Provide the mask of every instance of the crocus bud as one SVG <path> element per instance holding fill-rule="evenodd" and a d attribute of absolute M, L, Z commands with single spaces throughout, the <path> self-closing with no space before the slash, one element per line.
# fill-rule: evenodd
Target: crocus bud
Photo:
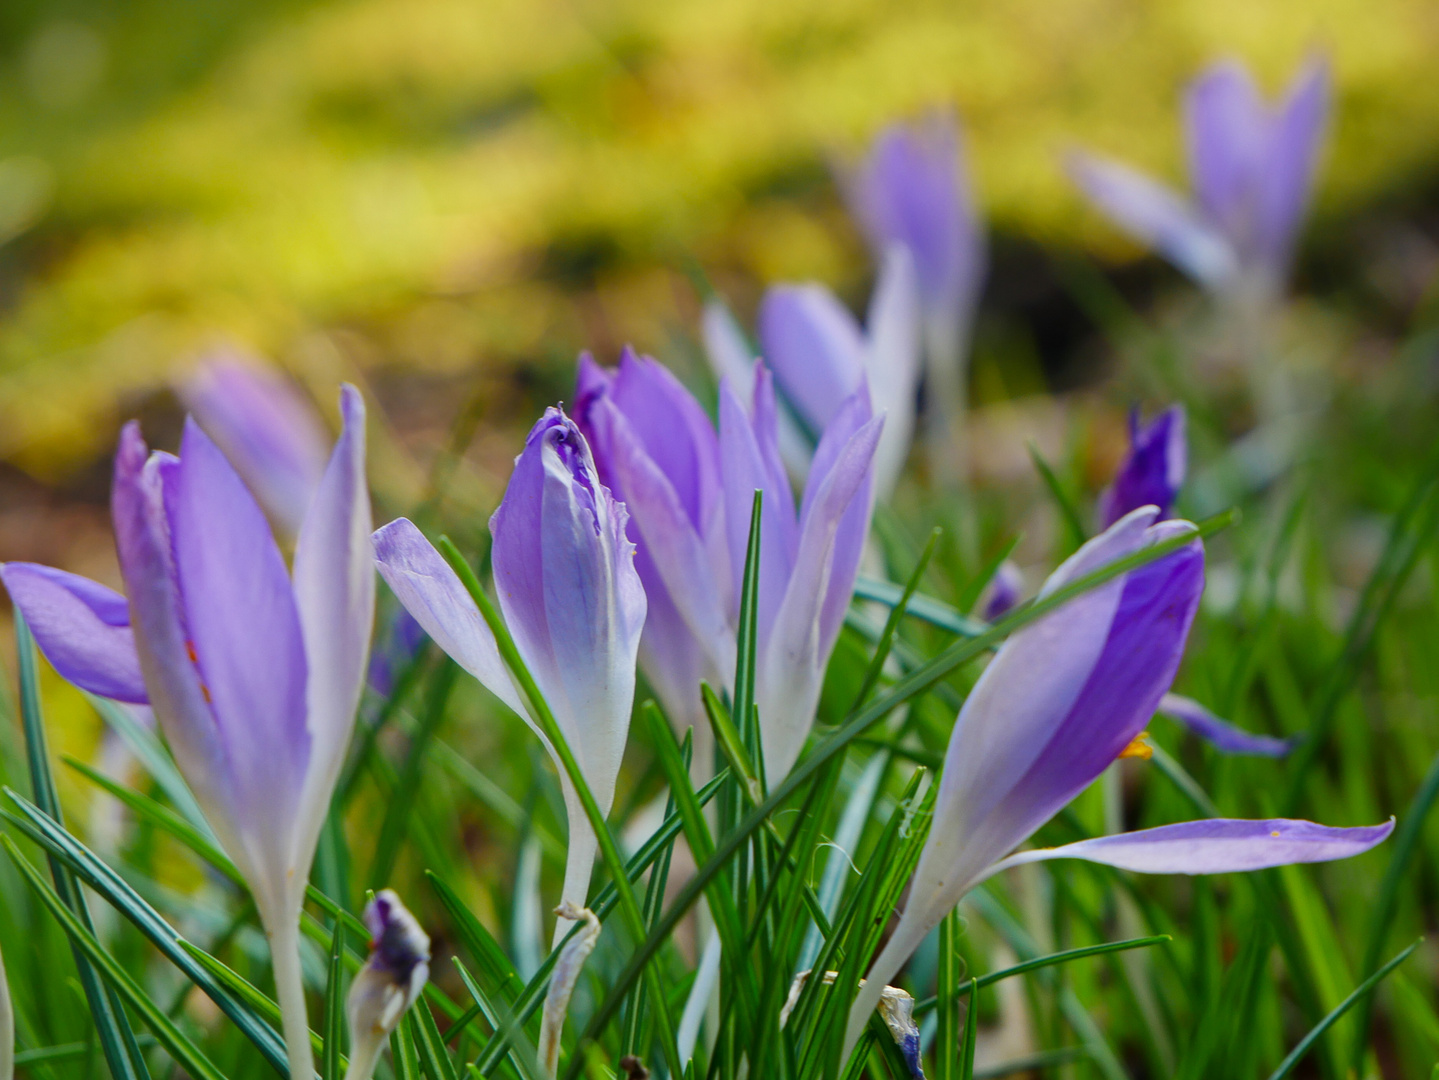
<path fill-rule="evenodd" d="M 407 1010 L 417 1001 L 429 976 L 430 940 L 393 890 L 386 889 L 377 894 L 365 909 L 364 918 L 371 933 L 370 956 L 353 981 L 346 1004 L 351 1040 L 348 1080 L 370 1080 L 382 1046 Z"/>
<path fill-rule="evenodd" d="M 207 358 L 179 388 L 181 398 L 202 428 L 220 447 L 275 524 L 291 539 L 298 535 L 304 516 L 324 472 L 329 438 L 313 404 L 273 368 L 230 352 Z"/>
<path fill-rule="evenodd" d="M 1236 61 L 1222 61 L 1209 67 L 1189 88 L 1186 112 L 1192 199 L 1121 163 L 1080 152 L 1072 154 L 1068 163 L 1071 177 L 1097 207 L 1140 242 L 1150 246 L 1203 286 L 1222 293 L 1243 292 L 1268 300 L 1281 290 L 1310 194 L 1327 117 L 1330 82 L 1327 63 L 1316 57 L 1296 76 L 1283 100 L 1272 106 L 1263 100 L 1248 71 Z"/>
<path fill-rule="evenodd" d="M 1389 835 L 1393 821 L 1371 827 L 1332 828 L 1301 821 L 1204 820 L 1082 841 L 1068 846 L 1011 853 L 1130 748 L 1158 707 L 1177 670 L 1203 586 L 1204 552 L 1192 523 L 1157 520 L 1153 506 L 1135 511 L 1083 546 L 1053 574 L 1040 593 L 1040 600 L 1104 567 L 1153 545 L 1193 537 L 1172 551 L 1080 595 L 1017 631 L 1003 644 L 970 693 L 953 728 L 927 838 L 897 927 L 871 968 L 849 1016 L 844 1053 L 848 1057 L 881 993 L 924 938 L 975 884 L 1012 865 L 1052 858 L 1078 858 L 1140 872 L 1206 874 L 1343 858 L 1368 850 Z"/>
<path fill-rule="evenodd" d="M 1010 611 L 1020 600 L 1024 589 L 1024 578 L 1019 568 L 1012 560 L 1006 559 L 1000 564 L 981 599 L 980 609 L 985 620 L 991 622 L 997 621 Z"/>
<path fill-rule="evenodd" d="M 1182 405 L 1174 405 L 1147 424 L 1141 424 L 1137 407 L 1129 415 L 1130 450 L 1122 462 L 1112 483 L 1101 495 L 1100 510 L 1103 528 L 1107 528 L 1134 510 L 1151 505 L 1159 508 L 1161 518 L 1168 517 L 1186 476 L 1187 466 L 1187 447 L 1185 435 L 1185 413 Z"/>

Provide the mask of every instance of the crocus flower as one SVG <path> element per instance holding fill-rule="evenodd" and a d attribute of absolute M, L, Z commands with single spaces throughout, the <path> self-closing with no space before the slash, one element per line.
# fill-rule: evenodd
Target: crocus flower
<path fill-rule="evenodd" d="M 1011 560 L 1005 559 L 1000 565 L 986 589 L 981 605 L 982 616 L 986 621 L 993 622 L 1003 617 L 1019 602 L 1024 589 L 1024 579 L 1019 567 Z"/>
<path fill-rule="evenodd" d="M 920 369 L 918 311 L 912 258 L 904 247 L 896 246 L 888 251 L 870 306 L 867 334 L 831 291 L 819 284 L 779 285 L 768 290 L 758 313 L 760 347 L 778 386 L 811 431 L 822 432 L 861 385 L 867 385 L 874 408 L 887 417 L 875 458 L 876 497 L 885 500 L 892 491 L 905 463 L 914 427 Z"/>
<path fill-rule="evenodd" d="M 297 534 L 325 468 L 329 438 L 312 404 L 282 375 L 262 363 L 227 352 L 206 359 L 179 388 L 180 396 L 203 430 L 218 444 L 277 527 L 292 539 Z"/>
<path fill-rule="evenodd" d="M 1193 197 L 1188 199 L 1164 184 L 1118 162 L 1084 153 L 1073 153 L 1068 163 L 1072 178 L 1102 211 L 1141 242 L 1158 251 L 1202 286 L 1220 293 L 1247 293 L 1266 300 L 1278 294 L 1286 276 L 1295 240 L 1309 199 L 1328 111 L 1329 79 L 1327 63 L 1315 57 L 1297 75 L 1283 99 L 1273 107 L 1263 100 L 1248 71 L 1234 60 L 1215 63 L 1190 86 L 1187 99 L 1188 152 Z"/>
<path fill-rule="evenodd" d="M 883 420 L 873 416 L 864 387 L 844 401 L 819 440 L 798 514 L 778 449 L 778 418 L 772 378 L 763 364 L 756 369 L 752 399 L 745 404 L 727 379 L 721 386 L 718 440 L 695 401 L 657 362 L 627 354 L 613 375 L 582 359 L 579 419 L 591 433 L 601 474 L 630 508 L 641 571 L 654 610 L 662 612 L 653 632 L 659 640 L 645 649 L 646 673 L 679 702 L 671 719 L 699 717 L 698 677 L 715 677 L 732 687 L 738 609 L 754 491 L 763 490 L 756 687 L 767 776 L 772 782 L 789 772 L 811 727 L 824 672 L 849 603 L 872 509 L 872 463 Z"/>
<path fill-rule="evenodd" d="M 186 421 L 180 456 L 148 451 L 136 423 L 123 429 L 115 462 L 112 509 L 125 597 L 78 577 L 27 564 L 8 564 L 0 571 L 16 603 L 34 628 L 38 644 L 63 677 L 94 692 L 153 706 L 176 760 L 219 840 L 249 885 L 271 944 L 273 966 L 293 1077 L 314 1073 L 299 962 L 299 918 L 310 867 L 351 733 L 365 673 L 373 617 L 374 576 L 369 553 L 370 510 L 365 477 L 364 410 L 358 391 L 346 386 L 341 398 L 344 427 L 301 525 L 291 571 L 257 502 L 223 454 L 193 420 Z"/>
<path fill-rule="evenodd" d="M 976 684 L 956 720 L 941 776 L 932 825 L 911 884 L 908 903 L 892 937 L 875 961 L 849 1015 L 844 1055 L 853 1048 L 880 993 L 924 938 L 972 887 L 1008 866 L 1052 858 L 1077 858 L 1150 873 L 1219 873 L 1347 857 L 1367 850 L 1387 837 L 1394 823 L 1354 829 L 1332 828 L 1301 821 L 1206 820 L 1093 839 L 1057 848 L 1012 852 L 1134 743 L 1174 678 L 1203 586 L 1204 556 L 1197 540 L 1095 588 L 1019 630 L 1001 647 Z M 1134 511 L 1080 549 L 1053 574 L 1040 594 L 1045 596 L 1102 567 L 1156 543 L 1192 532 L 1194 526 L 1182 521 L 1158 522 L 1156 507 Z"/>
<path fill-rule="evenodd" d="M 1161 517 L 1168 516 L 1187 474 L 1187 447 L 1185 435 L 1185 413 L 1182 405 L 1175 405 L 1146 424 L 1141 423 L 1137 408 L 1131 411 L 1129 418 L 1130 449 L 1117 471 L 1113 481 L 1100 497 L 1100 515 L 1105 529 L 1134 510 L 1147 505 L 1159 507 Z"/>
<path fill-rule="evenodd" d="M 646 597 L 635 567 L 635 548 L 625 536 L 626 510 L 598 478 L 590 449 L 578 427 L 559 408 L 550 408 L 532 430 L 490 526 L 493 537 L 492 564 L 499 607 L 517 648 L 567 741 L 602 812 L 612 804 L 633 702 L 637 648 L 646 614 Z M 380 572 L 400 600 L 435 642 L 533 728 L 555 759 L 566 804 L 570 835 L 562 899 L 583 909 L 598 841 L 569 777 L 501 659 L 493 634 L 455 572 L 409 520 L 400 518 L 374 533 L 374 554 Z M 557 945 L 569 928 L 562 918 L 554 930 Z"/>
<path fill-rule="evenodd" d="M 385 1042 L 407 1010 L 417 1001 L 429 976 L 430 939 L 393 890 L 387 889 L 377 893 L 364 910 L 364 920 L 371 934 L 369 958 L 352 982 L 346 1005 L 351 1039 L 347 1080 L 370 1080 Z"/>
<path fill-rule="evenodd" d="M 959 126 L 953 115 L 938 110 L 912 124 L 892 124 L 877 135 L 863 164 L 842 183 L 853 213 L 869 241 L 876 261 L 883 260 L 896 244 L 909 251 L 914 263 L 922 311 L 929 379 L 936 394 L 947 405 L 962 392 L 964 360 L 973 312 L 984 276 L 986 257 L 983 231 L 961 156 Z"/>

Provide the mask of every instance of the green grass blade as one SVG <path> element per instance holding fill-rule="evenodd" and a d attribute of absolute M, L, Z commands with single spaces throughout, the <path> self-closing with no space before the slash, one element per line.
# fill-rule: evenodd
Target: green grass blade
<path fill-rule="evenodd" d="M 988 630 L 988 624 L 965 615 L 956 608 L 923 594 L 915 593 L 906 604 L 906 615 L 962 637 L 976 637 Z M 854 594 L 857 599 L 875 602 L 892 608 L 898 605 L 906 589 L 898 584 L 861 576 L 857 580 Z"/>
<path fill-rule="evenodd" d="M 164 1048 L 195 1080 L 226 1080 L 221 1073 L 134 981 L 131 977 L 100 945 L 92 933 L 24 857 L 9 836 L 0 834 L 0 844 L 50 914 L 59 922 L 71 940 L 126 1004 L 136 1011 Z"/>
<path fill-rule="evenodd" d="M 937 527 L 931 531 L 929 539 L 897 602 L 892 606 L 859 690 L 850 711 L 855 711 L 863 705 L 877 683 L 892 649 L 896 634 L 932 557 L 942 533 L 941 529 Z"/>
<path fill-rule="evenodd" d="M 1402 951 L 1371 976 L 1366 979 L 1315 1026 L 1293 1049 L 1270 1076 L 1267 1080 L 1281 1080 L 1289 1074 L 1319 1038 L 1357 1002 L 1372 991 L 1387 975 L 1406 960 L 1423 940 L 1419 939 Z"/>
<path fill-rule="evenodd" d="M 758 636 L 757 620 L 759 603 L 758 592 L 761 552 L 761 535 L 763 492 L 757 488 L 753 495 L 748 540 L 740 593 L 739 619 L 736 636 L 736 659 L 733 715 L 737 722 L 744 745 L 752 755 L 758 755 L 760 748 L 758 726 L 754 716 L 756 667 Z"/>
<path fill-rule="evenodd" d="M 956 1080 L 961 1047 L 958 1012 L 959 992 L 963 961 L 958 947 L 963 925 L 956 907 L 941 922 L 939 940 L 939 963 L 936 977 L 938 1020 L 933 1050 L 935 1058 L 935 1080 Z M 976 992 L 972 987 L 969 998 L 969 1012 L 973 1014 L 977 1001 Z M 968 1021 L 966 1021 L 965 1038 L 968 1031 Z"/>
<path fill-rule="evenodd" d="M 453 1061 L 438 1030 L 433 1014 L 430 1009 L 419 1003 L 409 1014 L 414 1018 L 413 1029 L 416 1035 L 416 1045 L 423 1071 L 433 1080 L 458 1080 Z"/>
<path fill-rule="evenodd" d="M 1036 445 L 1030 443 L 1027 448 L 1031 459 L 1053 500 L 1067 529 L 1071 550 L 1077 549 L 1084 544 L 1088 537 L 1079 512 L 1073 501 L 1047 462 L 1041 454 Z"/>
<path fill-rule="evenodd" d="M 25 817 L 4 814 L 53 858 L 60 861 L 135 926 L 169 960 L 218 1007 L 276 1068 L 287 1067 L 283 1038 L 249 1007 L 213 979 L 182 945 L 181 936 L 126 881 L 51 818 L 17 793 L 6 789 L 6 794 Z"/>
<path fill-rule="evenodd" d="M 86 693 L 87 699 L 106 724 L 116 733 L 184 819 L 213 842 L 217 842 L 192 792 L 176 766 L 170 753 L 156 733 L 140 724 L 131 712 L 119 703 Z"/>
<path fill-rule="evenodd" d="M 17 608 L 14 615 L 22 719 L 31 784 L 35 802 L 56 822 L 63 820 L 51 769 L 39 692 L 36 645 L 24 617 Z M 115 1080 L 149 1080 L 149 1070 L 135 1040 L 134 1032 L 113 988 L 102 983 L 84 954 L 84 950 L 71 938 L 74 960 L 105 1059 Z M 93 926 L 84 895 L 65 866 L 53 856 L 48 860 L 57 898 L 74 915 L 80 927 L 93 934 Z"/>
<path fill-rule="evenodd" d="M 523 1080 L 544 1080 L 539 1069 L 535 1048 L 522 1029 L 523 1019 L 502 1003 L 494 1000 L 460 961 L 456 960 L 455 966 L 463 982 L 493 1030 L 491 1045 L 503 1041 L 506 1054 Z M 471 1075 L 484 1076 L 476 1064 L 470 1067 Z"/>
<path fill-rule="evenodd" d="M 341 1057 L 344 1023 L 344 994 L 342 984 L 345 926 L 343 920 L 336 919 L 330 951 L 324 1010 L 324 1039 L 321 1074 L 324 1080 L 343 1080 Z"/>
<path fill-rule="evenodd" d="M 965 1025 L 962 1044 L 960 1048 L 959 1071 L 959 1080 L 973 1080 L 977 1032 L 978 998 L 979 983 L 977 979 L 971 979 L 968 987 Z"/>

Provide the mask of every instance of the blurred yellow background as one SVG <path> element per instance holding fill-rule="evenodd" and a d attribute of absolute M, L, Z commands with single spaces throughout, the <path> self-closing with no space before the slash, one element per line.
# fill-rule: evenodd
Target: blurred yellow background
<path fill-rule="evenodd" d="M 1337 86 L 1334 132 L 1320 184 L 1319 218 L 1427 182 L 1439 151 L 1439 7 L 1430 0 L 1184 0 L 1017 0 L 903 4 L 856 0 L 674 0 L 600 4 L 581 0 L 348 0 L 327 3 L 221 0 L 140 0 L 129 4 L 11 3 L 2 17 L 6 57 L 0 89 L 0 457 L 45 480 L 57 480 L 107 451 L 117 423 L 215 341 L 230 339 L 271 355 L 319 388 L 346 374 L 563 365 L 585 344 L 609 351 L 626 340 L 663 354 L 694 327 L 697 299 L 687 274 L 699 268 L 746 309 L 767 281 L 815 276 L 855 296 L 869 269 L 833 189 L 829 169 L 890 118 L 948 102 L 962 114 L 980 198 L 996 230 L 1126 258 L 1133 252 L 1069 190 L 1056 159 L 1075 140 L 1126 158 L 1179 182 L 1184 168 L 1178 104 L 1184 82 L 1212 57 L 1232 52 L 1253 63 L 1269 93 L 1280 89 L 1308 49 L 1332 56 Z"/>

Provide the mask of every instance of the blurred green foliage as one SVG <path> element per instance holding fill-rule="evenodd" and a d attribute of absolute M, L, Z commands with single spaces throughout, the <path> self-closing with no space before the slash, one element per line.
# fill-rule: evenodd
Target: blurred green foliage
<path fill-rule="evenodd" d="M 263 350 L 319 382 L 392 364 L 451 373 L 480 361 L 565 360 L 586 343 L 609 349 L 629 339 L 660 352 L 695 312 L 684 270 L 699 265 L 742 300 L 773 279 L 811 275 L 852 291 L 866 275 L 860 246 L 835 200 L 828 169 L 887 119 L 935 103 L 955 103 L 967 124 L 979 191 L 996 228 L 1053 243 L 1083 243 L 1120 257 L 1130 250 L 1067 189 L 1056 156 L 1078 139 L 1178 179 L 1183 164 L 1177 105 L 1183 82 L 1216 53 L 1241 53 L 1276 90 L 1309 47 L 1331 52 L 1338 76 L 1337 123 L 1320 201 L 1329 210 L 1372 199 L 1421 178 L 1439 149 L 1439 98 L 1431 90 L 1439 14 L 1426 0 L 1290 0 L 879 2 L 452 0 L 133 0 L 20 0 L 0 10 L 0 269 L 0 456 L 52 477 L 103 452 L 119 414 L 222 336 Z"/>

